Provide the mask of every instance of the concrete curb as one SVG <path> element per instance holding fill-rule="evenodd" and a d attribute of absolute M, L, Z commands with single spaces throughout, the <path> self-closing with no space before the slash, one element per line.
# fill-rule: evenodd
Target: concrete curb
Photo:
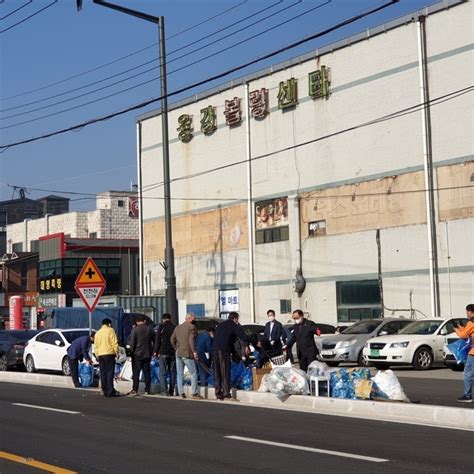
<path fill-rule="evenodd" d="M 444 428 L 474 431 L 474 409 L 428 405 L 391 402 L 381 402 L 361 400 L 350 400 L 321 397 L 301 396 L 291 396 L 280 399 L 273 394 L 256 392 L 234 391 L 234 396 L 240 401 L 239 405 L 251 406 L 260 408 L 281 409 L 327 415 L 359 418 L 371 420 L 415 424 Z M 45 374 L 33 374 L 14 372 L 0 372 L 0 382 L 7 382 L 67 388 L 74 388 L 70 377 Z M 126 394 L 131 388 L 131 382 L 125 381 L 119 381 L 116 385 L 116 389 Z M 215 399 L 214 390 L 210 388 L 201 388 L 201 394 L 207 401 Z M 152 386 L 152 393 L 158 393 L 158 386 Z M 186 392 L 189 396 L 190 387 L 186 386 Z"/>

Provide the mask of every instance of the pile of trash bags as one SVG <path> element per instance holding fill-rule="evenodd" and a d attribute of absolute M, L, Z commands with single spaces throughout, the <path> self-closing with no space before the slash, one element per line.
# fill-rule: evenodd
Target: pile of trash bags
<path fill-rule="evenodd" d="M 375 373 L 374 369 L 366 368 L 358 368 L 354 370 L 343 368 L 335 370 L 329 369 L 330 390 L 330 394 L 333 398 L 356 399 L 367 399 L 383 401 L 393 401 L 410 402 L 395 374 L 392 370 L 379 371 Z"/>
<path fill-rule="evenodd" d="M 264 380 L 266 387 L 271 393 L 276 395 L 279 397 L 283 397 L 289 395 L 307 395 L 309 392 L 307 375 L 302 371 L 291 366 L 291 362 L 288 362 L 283 365 L 274 367 L 270 374 Z"/>
<path fill-rule="evenodd" d="M 380 371 L 375 373 L 374 369 L 366 368 L 349 369 L 345 368 L 331 368 L 319 361 L 314 361 L 309 365 L 307 373 L 295 368 L 288 362 L 284 365 L 275 367 L 270 374 L 264 376 L 258 391 L 263 392 L 270 392 L 280 397 L 291 395 L 308 395 L 309 381 L 312 377 L 327 378 L 329 382 L 329 393 L 332 398 L 385 400 L 409 402 L 409 400 L 396 376 L 392 370 Z"/>

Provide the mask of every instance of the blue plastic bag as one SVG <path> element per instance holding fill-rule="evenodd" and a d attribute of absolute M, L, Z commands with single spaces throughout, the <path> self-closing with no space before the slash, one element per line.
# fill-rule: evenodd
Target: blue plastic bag
<path fill-rule="evenodd" d="M 152 358 L 150 365 L 151 369 L 151 383 L 154 384 L 159 384 L 160 382 L 159 360 L 160 359 L 154 358 Z"/>
<path fill-rule="evenodd" d="M 81 387 L 85 388 L 89 387 L 93 385 L 94 375 L 94 368 L 90 365 L 86 363 L 80 363 L 78 373 L 80 385 Z"/>
<path fill-rule="evenodd" d="M 454 356 L 457 362 L 457 364 L 461 364 L 466 362 L 469 353 L 472 347 L 471 339 L 459 339 L 447 345 L 449 350 Z"/>
<path fill-rule="evenodd" d="M 251 391 L 253 388 L 253 382 L 252 369 L 249 367 L 245 367 L 244 369 L 241 377 L 238 384 L 238 388 L 247 391 Z"/>
<path fill-rule="evenodd" d="M 115 366 L 115 371 L 114 375 L 116 379 L 117 378 L 119 377 L 121 372 L 123 368 L 123 364 L 120 364 L 116 363 Z"/>
<path fill-rule="evenodd" d="M 350 376 L 345 368 L 343 368 L 330 374 L 330 394 L 333 398 L 356 399 L 355 394 L 354 383 L 351 376 Z"/>
<path fill-rule="evenodd" d="M 233 362 L 231 366 L 231 386 L 235 388 L 238 388 L 239 382 L 243 374 L 245 369 L 245 365 L 243 362 L 237 363 Z"/>

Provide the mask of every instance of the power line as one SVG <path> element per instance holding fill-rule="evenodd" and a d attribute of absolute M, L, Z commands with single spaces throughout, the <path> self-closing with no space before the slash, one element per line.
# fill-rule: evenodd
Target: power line
<path fill-rule="evenodd" d="M 240 41 L 202 58 L 183 66 L 173 70 L 168 73 L 168 77 L 175 73 L 201 62 L 214 57 L 218 54 L 227 51 L 266 33 L 287 24 L 292 21 L 306 14 L 329 4 L 332 0 L 327 1 L 300 14 Z M 155 81 L 157 78 L 153 78 L 135 85 L 110 94 L 106 96 L 97 98 L 84 103 L 24 121 L 0 127 L 0 130 L 12 128 L 41 120 L 93 104 L 100 101 L 113 97 L 137 88 Z M 32 112 L 47 108 L 73 100 L 80 97 L 85 96 L 97 91 L 106 89 L 111 86 L 124 82 L 129 79 L 127 78 L 95 90 L 84 93 L 78 96 L 61 101 L 29 111 L 17 114 L 1 119 L 2 120 L 13 117 L 28 114 Z M 296 2 L 275 13 L 286 10 L 300 3 L 303 0 L 297 0 Z M 131 78 L 136 77 L 158 68 L 155 67 L 129 77 Z M 183 57 L 193 53 L 193 51 L 183 56 Z M 168 64 L 176 60 L 167 61 Z"/>
<path fill-rule="evenodd" d="M 266 54 L 217 74 L 176 90 L 167 94 L 168 98 L 182 93 L 208 83 L 225 77 L 231 74 L 295 48 L 315 39 L 330 33 L 395 4 L 400 0 L 389 0 L 388 2 L 347 19 L 323 30 Z M 113 113 L 105 115 L 65 128 L 27 139 L 22 140 L 5 145 L 0 145 L 0 150 L 5 151 L 6 149 L 41 140 L 86 127 L 86 126 L 101 122 L 145 107 L 161 100 L 162 96 L 144 101 Z"/>
<path fill-rule="evenodd" d="M 29 1 L 16 9 L 12 11 L 6 15 L 0 18 L 0 21 L 2 21 L 7 18 L 14 14 L 15 13 L 21 10 L 27 6 L 32 3 L 32 0 L 29 0 Z"/>
<path fill-rule="evenodd" d="M 25 115 L 59 105 L 105 89 L 159 69 L 158 65 L 141 72 L 134 74 L 123 79 L 107 85 L 79 95 L 47 105 L 0 118 L 0 120 L 5 120 L 16 117 Z M 149 64 L 157 62 L 160 58 L 155 58 L 144 63 L 71 90 L 60 93 L 24 104 L 0 110 L 0 112 L 4 112 L 21 108 L 38 103 L 69 94 L 109 80 L 140 68 Z M 291 8 L 302 2 L 302 0 L 297 0 L 296 2 L 232 33 L 226 37 L 218 39 L 171 60 L 167 60 L 167 66 L 176 61 L 215 44 L 222 40 L 230 37 L 241 32 L 250 27 Z M 220 32 L 234 26 L 279 4 L 283 0 L 278 0 L 277 2 L 217 31 Z M 210 37 L 215 36 L 215 32 L 196 41 L 187 44 L 168 53 L 168 57 L 179 51 Z M 169 72 L 168 76 L 183 69 L 221 53 L 227 49 L 224 49 L 204 58 L 198 60 L 191 64 Z M 264 34 L 272 29 L 287 24 L 284 22 L 274 27 L 259 33 L 257 36 Z M 232 45 L 229 49 L 240 45 L 244 42 L 251 40 L 256 36 Z M 150 83 L 152 81 L 148 80 L 135 86 L 134 88 Z M 116 91 L 115 96 L 131 90 L 128 88 L 123 91 Z M 9 128 L 29 122 L 21 122 L 19 123 L 4 127 Z M 32 119 L 34 121 L 49 117 L 48 115 Z M 328 0 L 323 5 L 329 4 L 332 0 Z M 302 15 L 286 20 L 291 21 Z M 159 80 L 159 76 L 152 80 Z M 309 10 L 308 13 L 318 7 Z M 89 102 L 83 105 L 89 105 Z"/>
<path fill-rule="evenodd" d="M 15 27 L 21 24 L 34 17 L 40 13 L 46 10 L 52 6 L 57 3 L 58 0 L 55 0 L 49 4 L 41 9 L 25 18 L 14 24 L 2 30 L 0 30 L 0 34 L 10 30 Z"/>
<path fill-rule="evenodd" d="M 355 130 L 380 123 L 414 113 L 420 110 L 428 105 L 435 106 L 454 99 L 470 92 L 474 91 L 474 85 L 469 87 L 450 92 L 442 96 L 432 99 L 427 102 L 417 104 L 353 126 L 288 147 L 264 154 L 252 157 L 251 162 L 256 161 L 304 146 L 331 138 Z M 245 159 L 217 167 L 171 179 L 171 182 L 175 182 L 190 179 L 243 164 L 246 164 L 249 160 Z M 63 191 L 23 186 L 11 185 L 7 183 L 0 183 L 13 188 L 18 188 L 22 187 L 31 191 L 45 192 L 52 193 L 70 195 L 97 197 L 97 194 L 71 191 Z M 163 182 L 149 184 L 142 188 L 142 193 L 151 191 L 163 185 Z M 390 192 L 395 194 L 400 192 Z M 208 198 L 202 198 L 204 201 Z M 471 185 L 465 187 L 473 187 Z"/>
<path fill-rule="evenodd" d="M 4 101 L 19 97 L 50 88 L 96 71 L 121 61 L 155 47 L 159 43 L 155 43 L 113 60 L 98 66 L 74 75 L 68 77 L 59 81 L 54 82 L 38 88 L 7 97 L 1 99 Z M 172 39 L 203 25 L 243 5 L 249 1 L 247 0 L 243 0 L 243 1 L 234 6 L 228 8 L 208 18 L 182 30 L 166 38 L 168 39 Z"/>

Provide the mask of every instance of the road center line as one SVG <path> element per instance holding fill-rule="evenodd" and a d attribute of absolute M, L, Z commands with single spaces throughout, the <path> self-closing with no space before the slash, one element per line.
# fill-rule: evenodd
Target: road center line
<path fill-rule="evenodd" d="M 2 451 L 0 451 L 0 459 L 4 459 L 8 461 L 14 462 L 27 465 L 44 471 L 56 474 L 78 474 L 74 471 L 68 470 L 60 467 L 45 463 L 36 460 L 31 458 L 27 458 L 10 453 Z"/>
<path fill-rule="evenodd" d="M 241 441 L 267 445 L 297 450 L 329 455 L 361 460 L 379 463 L 383 462 L 387 462 L 390 460 L 386 459 L 373 457 L 354 454 L 328 450 L 314 448 L 283 443 L 276 442 L 258 439 L 235 436 L 225 436 L 225 438 L 230 439 Z"/>
<path fill-rule="evenodd" d="M 42 410 L 51 411 L 69 414 L 81 414 L 81 412 L 66 410 L 48 407 L 34 405 L 19 403 L 12 403 L 12 405 L 24 407 L 37 409 Z"/>

